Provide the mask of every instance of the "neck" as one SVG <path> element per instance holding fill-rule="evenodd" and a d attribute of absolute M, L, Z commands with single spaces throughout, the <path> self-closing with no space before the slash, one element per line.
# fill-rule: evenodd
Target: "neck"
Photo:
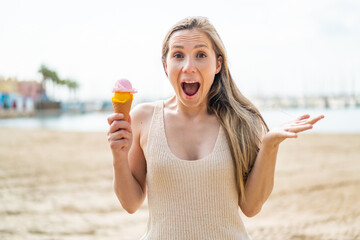
<path fill-rule="evenodd" d="M 170 101 L 173 109 L 179 114 L 186 118 L 190 120 L 193 120 L 198 119 L 204 117 L 208 117 L 209 115 L 207 111 L 207 102 L 204 101 L 204 102 L 196 106 L 190 107 L 185 105 L 174 96 Z"/>

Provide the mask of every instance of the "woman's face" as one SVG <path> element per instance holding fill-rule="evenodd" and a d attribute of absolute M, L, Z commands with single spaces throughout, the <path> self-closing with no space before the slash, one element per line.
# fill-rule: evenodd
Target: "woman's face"
<path fill-rule="evenodd" d="M 169 49 L 164 66 L 167 75 L 175 91 L 178 100 L 188 107 L 195 107 L 207 102 L 207 96 L 215 76 L 221 69 L 221 58 L 217 59 L 210 40 L 206 34 L 201 31 L 196 29 L 190 30 L 181 30 L 173 33 L 169 41 Z"/>

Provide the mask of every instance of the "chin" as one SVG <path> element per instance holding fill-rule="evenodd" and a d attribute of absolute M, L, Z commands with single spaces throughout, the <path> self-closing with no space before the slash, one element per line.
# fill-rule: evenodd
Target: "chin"
<path fill-rule="evenodd" d="M 180 98 L 182 103 L 186 106 L 191 107 L 197 107 L 201 105 L 206 104 L 206 99 L 201 98 L 200 94 L 197 93 L 196 96 L 193 96 L 189 98 L 190 97 L 183 97 L 183 96 Z"/>

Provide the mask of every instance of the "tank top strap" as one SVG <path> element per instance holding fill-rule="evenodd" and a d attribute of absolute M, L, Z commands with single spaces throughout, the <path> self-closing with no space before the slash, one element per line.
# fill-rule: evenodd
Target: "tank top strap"
<path fill-rule="evenodd" d="M 162 100 L 155 102 L 154 110 L 148 134 L 147 149 L 146 147 L 145 156 L 148 160 L 149 152 L 150 154 L 149 149 L 163 145 L 164 145 L 164 139 L 162 139 L 163 133 L 162 134 L 163 128 L 163 114 L 164 102 L 165 101 Z"/>

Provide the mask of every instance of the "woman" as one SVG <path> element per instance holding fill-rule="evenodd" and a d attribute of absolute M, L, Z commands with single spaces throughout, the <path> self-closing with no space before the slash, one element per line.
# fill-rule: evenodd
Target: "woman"
<path fill-rule="evenodd" d="M 109 128 L 108 137 L 113 155 L 114 177 L 114 190 L 123 208 L 130 213 L 134 213 L 141 205 L 148 194 L 149 215 L 148 230 L 142 239 L 249 239 L 239 214 L 238 206 L 246 216 L 251 217 L 257 214 L 271 193 L 273 186 L 275 165 L 279 144 L 287 138 L 295 138 L 299 132 L 311 129 L 313 125 L 323 117 L 310 118 L 309 114 L 270 131 L 256 107 L 240 93 L 229 72 L 224 46 L 216 31 L 206 18 L 198 17 L 181 20 L 169 32 L 163 42 L 162 58 L 164 69 L 175 91 L 175 96 L 167 100 L 153 103 L 143 103 L 132 110 L 130 122 L 122 121 L 122 114 L 113 114 L 108 117 Z"/>

